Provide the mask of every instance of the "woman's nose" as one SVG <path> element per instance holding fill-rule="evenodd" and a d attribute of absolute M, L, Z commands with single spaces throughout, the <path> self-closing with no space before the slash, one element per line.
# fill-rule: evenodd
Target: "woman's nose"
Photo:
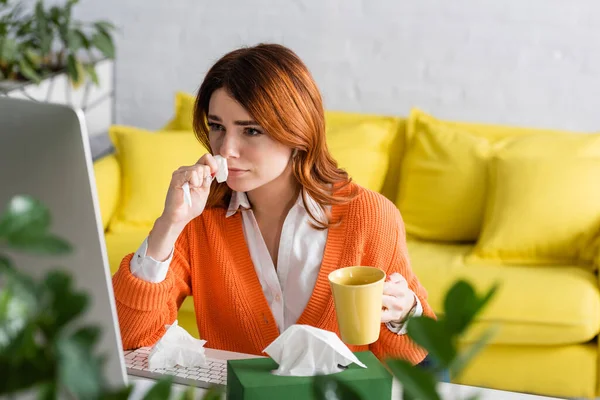
<path fill-rule="evenodd" d="M 219 147 L 219 154 L 226 158 L 234 157 L 238 157 L 239 153 L 238 145 L 236 135 L 228 132 L 223 135 L 222 140 Z"/>

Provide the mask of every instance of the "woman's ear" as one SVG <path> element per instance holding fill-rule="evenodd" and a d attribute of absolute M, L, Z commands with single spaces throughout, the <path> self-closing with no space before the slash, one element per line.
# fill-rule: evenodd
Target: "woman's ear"
<path fill-rule="evenodd" d="M 294 158 L 296 157 L 298 153 L 298 149 L 294 149 L 292 153 L 292 157 Z"/>

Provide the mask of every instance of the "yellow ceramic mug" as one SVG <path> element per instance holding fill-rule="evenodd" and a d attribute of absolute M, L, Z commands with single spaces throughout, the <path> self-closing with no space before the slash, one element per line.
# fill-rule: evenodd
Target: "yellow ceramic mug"
<path fill-rule="evenodd" d="M 386 275 L 382 270 L 373 267 L 359 266 L 352 266 L 333 271 L 329 275 L 329 280 L 332 291 L 342 340 L 347 344 L 354 345 L 364 345 L 372 343 L 378 339 L 380 331 L 383 288 Z"/>

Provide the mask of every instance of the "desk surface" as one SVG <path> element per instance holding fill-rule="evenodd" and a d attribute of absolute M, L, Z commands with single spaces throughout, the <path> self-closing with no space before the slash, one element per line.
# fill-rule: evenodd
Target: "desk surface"
<path fill-rule="evenodd" d="M 439 383 L 439 390 L 443 399 L 465 399 L 477 394 L 480 400 L 549 400 L 558 398 L 540 396 L 475 387 L 446 383 Z M 134 391 L 130 399 L 136 400 L 142 398 L 144 393 L 154 384 L 154 380 L 129 375 L 128 378 L 130 382 L 134 384 Z M 255 358 L 259 356 L 246 354 L 215 350 L 206 348 L 206 357 L 213 357 L 218 356 L 218 358 L 227 359 L 236 359 Z M 392 393 L 392 399 L 401 399 L 401 387 L 396 379 L 394 379 Z M 172 392 L 176 394 L 184 391 L 188 387 L 174 383 Z M 195 398 L 200 400 L 207 390 L 201 388 L 196 388 L 195 393 Z"/>

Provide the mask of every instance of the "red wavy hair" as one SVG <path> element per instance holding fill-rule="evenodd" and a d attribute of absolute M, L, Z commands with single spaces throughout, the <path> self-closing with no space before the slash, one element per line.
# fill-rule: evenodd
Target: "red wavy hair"
<path fill-rule="evenodd" d="M 211 96 L 218 89 L 223 88 L 262 126 L 271 138 L 297 151 L 292 160 L 293 175 L 306 191 L 319 205 L 327 219 L 323 221 L 316 218 L 309 207 L 305 207 L 318 229 L 325 229 L 340 221 L 331 221 L 330 213 L 326 212 L 325 206 L 343 204 L 356 196 L 358 190 L 353 185 L 350 190 L 339 191 L 350 183 L 351 179 L 345 171 L 340 169 L 328 150 L 326 142 L 324 110 L 320 93 L 315 82 L 307 68 L 297 55 L 286 47 L 275 44 L 260 44 L 255 46 L 238 49 L 227 54 L 217 61 L 208 72 L 196 96 L 193 122 L 195 133 L 200 142 L 210 149 L 209 132 L 207 118 Z M 231 196 L 231 189 L 224 183 L 219 184 L 214 180 L 206 207 L 227 207 Z M 303 191 L 303 199 L 305 206 L 307 201 Z"/>

